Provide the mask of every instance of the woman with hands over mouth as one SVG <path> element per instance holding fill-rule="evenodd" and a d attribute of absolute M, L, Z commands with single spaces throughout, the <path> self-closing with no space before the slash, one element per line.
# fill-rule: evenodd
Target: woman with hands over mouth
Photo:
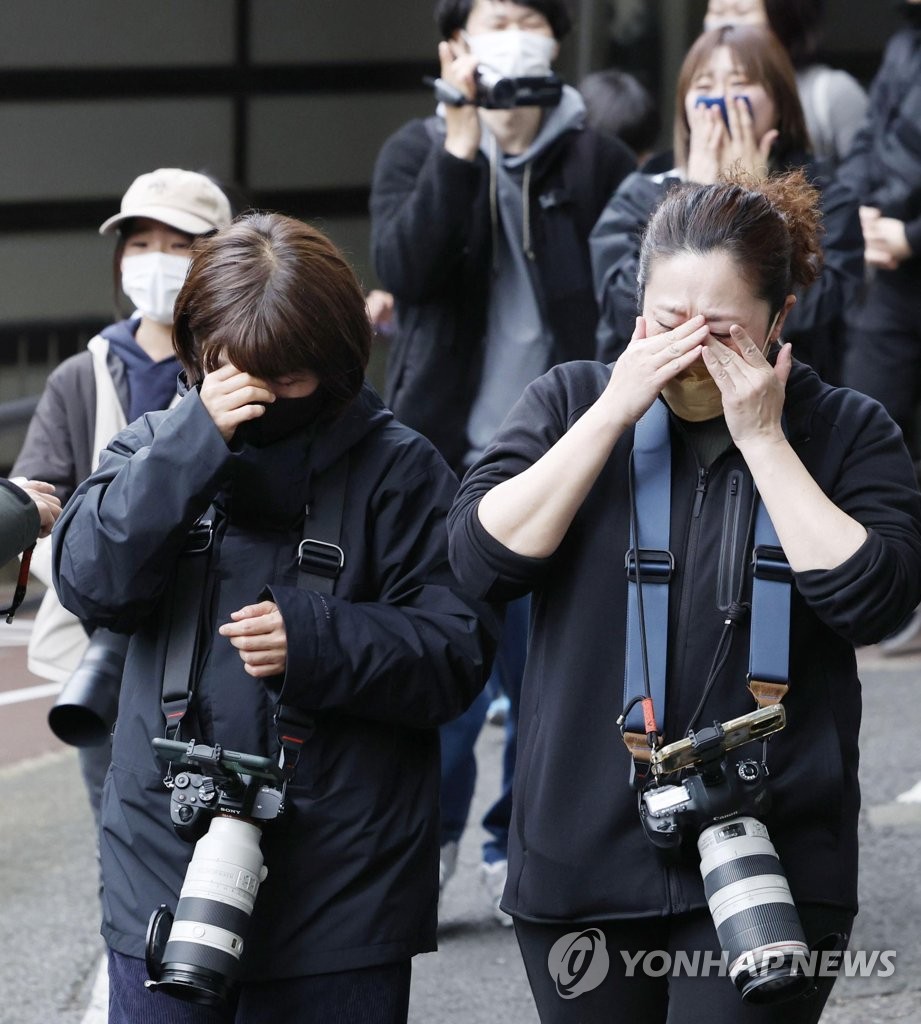
<path fill-rule="evenodd" d="M 185 374 L 184 396 L 173 409 L 144 416 L 117 435 L 71 500 L 55 532 L 55 580 L 63 604 L 85 619 L 131 635 L 102 810 L 103 934 L 109 948 L 110 1022 L 261 1024 L 276 1020 L 341 1021 L 345 1024 L 398 1024 L 406 1019 L 412 955 L 435 948 L 439 836 L 439 725 L 463 712 L 484 685 L 498 627 L 487 605 L 464 597 L 448 567 L 445 521 L 458 481 L 431 443 L 396 421 L 364 379 L 372 331 L 362 291 L 351 268 L 326 236 L 300 221 L 274 214 L 250 214 L 195 245 L 187 278 L 176 301 L 174 345 Z M 145 934 L 150 913 L 162 904 L 174 908 L 193 849 L 173 829 L 164 767 L 153 754 L 151 739 L 160 735 L 277 759 L 286 741 L 283 709 L 293 709 L 304 748 L 287 783 L 284 814 L 266 823 L 260 840 L 268 875 L 260 885 L 232 997 L 223 1010 L 205 1010 L 145 989 Z M 184 714 L 170 715 L 163 681 L 184 692 L 187 673 L 189 698 Z M 303 560 L 319 543 L 342 554 L 334 565 Z M 188 664 L 173 654 L 187 648 Z"/>
<path fill-rule="evenodd" d="M 844 948 L 856 908 L 859 692 L 853 645 L 878 640 L 915 607 L 921 590 L 921 501 L 900 432 L 879 404 L 855 392 L 833 388 L 794 358 L 782 336 L 799 287 L 808 285 L 822 269 L 817 195 L 801 173 L 678 187 L 667 194 L 643 234 L 638 262 L 639 309 L 629 343 L 612 367 L 588 361 L 560 365 L 530 385 L 490 447 L 466 475 L 449 518 L 451 562 L 461 582 L 476 596 L 506 600 L 531 592 L 530 644 L 522 696 L 514 823 L 503 909 L 512 916 L 542 1023 L 631 1021 L 709 1021 L 808 1024 L 817 1021 L 835 979 L 817 977 L 815 992 L 795 1002 L 750 1008 L 723 972 L 647 976 L 624 967 L 648 949 L 720 957 L 720 942 L 707 904 L 694 840 L 667 851 L 649 842 L 640 820 L 630 768 L 635 749 L 620 738 L 629 643 L 627 557 L 632 550 L 631 521 L 645 522 L 635 502 L 635 427 L 650 415 L 670 442 L 669 478 L 668 547 L 673 563 L 664 619 L 645 644 L 666 652 L 664 706 L 654 707 L 660 744 L 754 709 L 747 685 L 755 508 L 763 501 L 792 572 L 787 723 L 765 750 L 772 804 L 762 817 L 781 860 L 809 947 Z M 559 951 L 586 937 L 608 953 L 608 973 L 548 971 Z M 560 999 L 561 985 L 579 982 L 579 999 Z"/>

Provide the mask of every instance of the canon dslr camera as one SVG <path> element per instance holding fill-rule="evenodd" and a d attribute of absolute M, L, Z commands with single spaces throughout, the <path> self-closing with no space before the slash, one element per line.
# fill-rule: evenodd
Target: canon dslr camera
<path fill-rule="evenodd" d="M 688 837 L 696 839 L 705 891 L 722 950 L 726 953 L 729 975 L 745 1001 L 753 1003 L 777 1002 L 798 996 L 812 986 L 803 969 L 809 950 L 781 862 L 760 819 L 771 806 L 764 765 L 752 759 L 729 764 L 725 751 L 783 728 L 786 716 L 780 704 L 689 734 L 688 738 L 657 750 L 652 757 L 653 782 L 640 793 L 640 816 L 647 836 L 658 848 L 676 848 Z M 688 772 L 678 784 L 660 785 L 659 776 L 680 770 Z"/>

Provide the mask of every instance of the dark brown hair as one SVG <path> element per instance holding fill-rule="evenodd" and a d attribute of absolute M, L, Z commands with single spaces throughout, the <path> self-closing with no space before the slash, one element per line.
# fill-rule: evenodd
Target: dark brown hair
<path fill-rule="evenodd" d="M 786 48 L 795 68 L 805 67 L 815 60 L 821 38 L 822 23 L 825 11 L 825 0 L 763 0 L 768 24 Z"/>
<path fill-rule="evenodd" d="M 335 415 L 351 402 L 361 388 L 370 352 L 372 331 L 362 290 L 351 267 L 327 235 L 301 221 L 274 213 L 250 213 L 239 218 L 227 228 L 194 242 L 189 273 L 177 298 L 174 319 L 174 348 L 191 384 L 199 383 L 206 374 L 216 369 L 223 358 L 245 372 L 269 381 L 309 370 L 319 378 L 325 416 Z"/>
<path fill-rule="evenodd" d="M 773 316 L 796 287 L 807 287 L 817 279 L 822 269 L 821 222 L 818 190 L 809 183 L 802 169 L 762 179 L 736 174 L 731 179 L 708 185 L 685 184 L 670 190 L 651 217 L 642 241 L 637 277 L 640 305 L 653 262 L 687 252 L 699 255 L 722 251 L 730 256 L 757 296 L 767 302 Z"/>
<path fill-rule="evenodd" d="M 730 49 L 753 82 L 763 86 L 774 104 L 777 116 L 775 127 L 780 133 L 772 151 L 772 169 L 785 166 L 790 158 L 802 160 L 811 146 L 792 65 L 786 51 L 772 32 L 763 27 L 751 25 L 730 25 L 705 32 L 697 38 L 683 61 L 677 84 L 674 132 L 674 146 L 676 167 L 687 167 L 690 129 L 685 108 L 685 101 L 695 75 L 711 58 L 715 50 L 724 45 Z"/>

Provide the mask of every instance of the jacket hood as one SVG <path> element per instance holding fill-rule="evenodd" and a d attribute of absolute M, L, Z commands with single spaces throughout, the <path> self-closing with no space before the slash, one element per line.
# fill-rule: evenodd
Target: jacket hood
<path fill-rule="evenodd" d="M 528 148 L 520 154 L 503 157 L 503 164 L 508 169 L 514 169 L 534 160 L 547 149 L 561 136 L 568 131 L 582 129 L 585 124 L 586 107 L 581 96 L 572 86 L 564 86 L 560 103 L 555 107 L 549 108 L 538 133 Z M 484 142 L 489 130 L 484 128 Z"/>
<path fill-rule="evenodd" d="M 140 323 L 140 316 L 133 318 L 125 319 L 112 324 L 100 331 L 101 336 L 116 346 L 128 346 L 137 349 L 136 332 Z"/>
<path fill-rule="evenodd" d="M 313 464 L 316 471 L 321 471 L 334 463 L 339 457 L 359 443 L 368 435 L 393 419 L 393 413 L 388 409 L 372 386 L 366 381 L 356 397 L 335 420 L 324 423 L 317 432 L 313 444 Z"/>

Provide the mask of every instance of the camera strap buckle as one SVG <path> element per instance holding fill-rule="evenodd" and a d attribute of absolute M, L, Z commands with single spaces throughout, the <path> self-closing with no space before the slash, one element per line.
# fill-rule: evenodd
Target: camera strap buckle
<path fill-rule="evenodd" d="M 780 704 L 790 687 L 785 683 L 762 680 L 750 679 L 748 687 L 759 708 Z"/>
<path fill-rule="evenodd" d="M 655 583 L 666 584 L 670 582 L 674 571 L 674 557 L 671 551 L 662 549 L 639 548 L 638 552 L 631 548 L 625 553 L 625 568 L 629 582 L 637 583 L 637 557 L 639 562 L 639 581 L 643 583 Z"/>
<path fill-rule="evenodd" d="M 345 556 L 343 549 L 338 544 L 306 537 L 300 543 L 298 549 L 298 565 L 301 571 L 334 580 L 338 577 L 344 566 Z"/>
<path fill-rule="evenodd" d="M 315 721 L 313 717 L 303 713 L 288 705 L 277 704 L 275 711 L 274 718 L 280 748 L 279 763 L 286 784 L 292 780 L 305 742 L 315 733 Z"/>

